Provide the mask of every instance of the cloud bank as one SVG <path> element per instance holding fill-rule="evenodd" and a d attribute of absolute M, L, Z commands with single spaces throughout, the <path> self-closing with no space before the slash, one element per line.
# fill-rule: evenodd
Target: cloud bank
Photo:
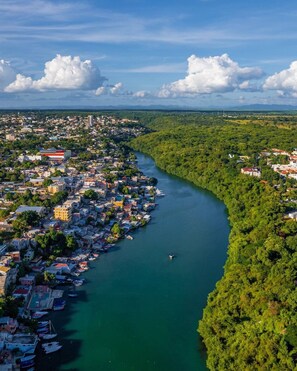
<path fill-rule="evenodd" d="M 145 90 L 133 91 L 126 90 L 121 82 L 110 84 L 106 78 L 102 76 L 98 67 L 90 60 L 83 60 L 78 56 L 63 56 L 58 54 L 55 58 L 45 63 L 44 72 L 40 78 L 33 78 L 16 72 L 9 62 L 0 58 L 0 92 L 11 93 L 61 91 L 77 91 L 81 95 L 84 91 L 90 98 L 92 94 L 97 96 L 124 97 L 139 100 L 165 98 L 174 98 L 178 97 L 193 98 L 199 95 L 205 98 L 212 94 L 221 94 L 235 91 L 240 92 L 256 91 L 261 92 L 271 90 L 277 92 L 279 96 L 288 97 L 297 97 L 297 60 L 292 62 L 288 68 L 268 77 L 260 82 L 256 81 L 264 76 L 263 71 L 257 67 L 242 67 L 225 53 L 220 56 L 200 57 L 193 55 L 188 58 L 188 68 L 185 78 L 164 85 L 154 93 Z M 141 72 L 141 68 L 135 72 Z"/>
<path fill-rule="evenodd" d="M 72 57 L 70 56 L 62 56 L 58 54 L 54 59 L 45 63 L 44 76 L 37 80 L 33 80 L 31 77 L 27 77 L 21 74 L 17 74 L 15 81 L 11 82 L 3 91 L 11 93 L 26 91 L 37 91 L 60 90 L 88 90 L 97 89 L 107 79 L 101 75 L 100 70 L 89 60 L 82 61 L 79 56 Z"/>
<path fill-rule="evenodd" d="M 0 60 L 0 90 L 2 90 L 9 84 L 13 81 L 14 81 L 16 77 L 16 73 L 12 67 L 11 68 L 10 63 L 4 60 Z"/>
<path fill-rule="evenodd" d="M 265 81 L 263 85 L 263 90 L 276 90 L 282 95 L 286 95 L 290 96 L 297 97 L 297 61 L 293 61 L 288 69 L 283 70 L 280 72 L 268 77 Z"/>
<path fill-rule="evenodd" d="M 256 67 L 241 67 L 226 54 L 222 54 L 224 55 L 218 56 L 201 58 L 194 55 L 188 58 L 188 68 L 187 75 L 185 78 L 163 86 L 157 95 L 160 97 L 182 96 L 203 94 L 220 93 L 234 91 L 235 89 L 246 90 L 250 89 L 250 80 L 262 78 L 263 74 L 262 70 Z"/>

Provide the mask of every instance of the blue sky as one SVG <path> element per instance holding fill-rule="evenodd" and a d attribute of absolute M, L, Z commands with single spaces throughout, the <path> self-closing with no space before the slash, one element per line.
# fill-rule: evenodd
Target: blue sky
<path fill-rule="evenodd" d="M 279 104 L 297 104 L 297 54 L 296 50 L 297 28 L 297 3 L 292 0 L 282 1 L 266 0 L 242 2 L 233 0 L 190 0 L 165 2 L 154 0 L 73 1 L 55 0 L 0 0 L 0 108 L 87 106 L 98 108 L 102 106 L 141 105 L 175 105 L 201 108 L 214 107 L 226 107 L 256 103 Z"/>

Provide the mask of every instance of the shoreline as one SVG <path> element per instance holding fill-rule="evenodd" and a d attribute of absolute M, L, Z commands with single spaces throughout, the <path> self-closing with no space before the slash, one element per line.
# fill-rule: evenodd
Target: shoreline
<path fill-rule="evenodd" d="M 133 241 L 120 240 L 119 249 L 103 256 L 95 262 L 96 269 L 92 269 L 86 273 L 87 283 L 79 289 L 82 293 L 81 299 L 78 303 L 66 308 L 64 321 L 59 317 L 59 313 L 53 313 L 65 339 L 65 350 L 61 371 L 73 367 L 79 370 L 100 364 L 102 369 L 119 370 L 139 369 L 150 370 L 155 360 L 155 370 L 173 369 L 205 370 L 205 353 L 197 350 L 195 346 L 199 338 L 195 330 L 197 322 L 197 309 L 201 313 L 207 297 L 220 275 L 222 263 L 225 259 L 225 245 L 222 240 L 227 241 L 228 227 L 223 204 L 216 198 L 189 183 L 168 175 L 156 167 L 152 167 L 153 162 L 148 158 L 142 164 L 148 171 L 143 172 L 159 179 L 160 187 L 166 192 L 166 197 L 160 199 L 160 207 L 155 210 L 155 218 L 149 228 L 139 229 Z M 175 363 L 170 355 L 170 350 L 176 349 Z M 178 337 L 174 345 L 168 331 Z M 169 260 L 168 256 L 172 252 L 178 257 L 172 261 Z M 201 295 L 191 295 L 195 288 Z M 53 356 L 51 362 L 58 362 L 57 358 Z M 79 332 L 72 331 L 77 325 Z M 91 351 L 95 345 L 98 352 Z M 197 227 L 196 220 L 201 220 Z M 211 271 L 212 279 L 208 278 Z M 198 201 L 198 207 L 193 207 Z M 158 354 L 161 348 L 162 355 Z"/>

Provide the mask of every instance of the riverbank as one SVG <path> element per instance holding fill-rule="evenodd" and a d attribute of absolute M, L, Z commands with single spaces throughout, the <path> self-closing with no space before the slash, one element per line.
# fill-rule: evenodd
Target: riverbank
<path fill-rule="evenodd" d="M 279 159 L 273 154 L 268 162 L 266 153 L 279 152 L 278 147 L 292 152 L 292 137 L 295 132 L 295 127 L 282 128 L 255 124 L 247 126 L 223 122 L 216 124 L 201 124 L 198 117 L 194 125 L 174 125 L 174 117 L 171 123 L 162 125 L 162 120 L 159 121 L 160 130 L 133 140 L 133 147 L 152 156 L 158 165 L 170 174 L 174 174 L 210 191 L 223 201 L 228 209 L 228 217 L 232 228 L 229 239 L 228 257 L 223 276 L 209 296 L 199 327 L 208 355 L 207 365 L 211 370 L 226 369 L 269 369 L 276 368 L 286 370 L 295 369 L 297 352 L 296 333 L 296 307 L 295 303 L 296 279 L 296 221 L 287 217 L 287 212 L 296 207 L 296 181 L 276 174 L 271 167 L 271 163 L 278 163 Z M 255 174 L 255 162 L 259 165 Z"/>
<path fill-rule="evenodd" d="M 182 370 L 205 370 L 205 355 L 197 350 L 198 335 L 195 329 L 208 295 L 222 274 L 222 267 L 226 257 L 227 238 L 229 231 L 224 205 L 211 195 L 159 170 L 149 157 L 139 154 L 138 166 L 146 175 L 158 178 L 158 186 L 166 193 L 166 197 L 158 199 L 159 206 L 152 214 L 152 223 L 137 232 L 133 241 L 125 240 L 120 241 L 116 250 L 104 255 L 96 262 L 91 262 L 91 269 L 85 273 L 86 284 L 78 289 L 80 293 L 78 301 L 65 308 L 64 313 L 54 314 L 53 320 L 61 335 L 63 346 L 63 354 L 50 356 L 50 364 L 44 360 L 40 369 L 73 370 L 100 369 L 104 370 L 121 371 Z M 169 262 L 168 253 L 174 253 L 177 257 Z"/>

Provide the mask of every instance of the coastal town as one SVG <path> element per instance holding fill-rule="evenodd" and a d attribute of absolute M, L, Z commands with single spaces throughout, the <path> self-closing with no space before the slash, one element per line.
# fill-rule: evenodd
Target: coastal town
<path fill-rule="evenodd" d="M 51 311 L 61 311 L 80 294 L 78 287 L 84 284 L 83 274 L 100 255 L 112 251 L 117 241 L 124 238 L 132 240 L 134 230 L 149 223 L 151 217 L 150 213 L 156 206 L 156 198 L 164 195 L 156 188 L 157 180 L 146 176 L 138 169 L 136 156 L 124 143 L 130 139 L 145 133 L 146 129 L 135 120 L 121 118 L 109 115 L 101 115 L 53 113 L 49 114 L 33 112 L 12 113 L 1 113 L 0 120 L 0 243 L 0 370 L 34 369 L 36 354 L 47 355 L 63 349 L 56 330 L 50 318 Z"/>
<path fill-rule="evenodd" d="M 0 325 L 0 370 L 27 370 L 42 369 L 43 362 L 52 363 L 54 355 L 63 357 L 72 345 L 72 339 L 65 339 L 57 319 L 65 314 L 74 306 L 78 307 L 89 282 L 84 273 L 92 268 L 100 269 L 95 260 L 105 263 L 103 256 L 117 250 L 119 241 L 125 239 L 129 241 L 137 237 L 134 231 L 150 223 L 151 213 L 157 206 L 157 198 L 165 195 L 157 186 L 157 179 L 145 175 L 139 170 L 136 155 L 129 147 L 128 141 L 150 131 L 130 114 L 125 117 L 123 113 L 101 114 L 74 112 L 9 112 L 0 114 Z M 287 150 L 265 147 L 260 150 L 224 152 L 224 159 L 241 179 L 265 189 L 271 186 L 278 195 L 277 201 L 281 216 L 292 233 L 296 231 L 297 209 L 296 179 L 297 175 L 297 150 Z M 167 261 L 175 260 L 176 255 L 170 252 Z M 279 231 L 279 236 L 283 238 L 285 229 Z"/>

